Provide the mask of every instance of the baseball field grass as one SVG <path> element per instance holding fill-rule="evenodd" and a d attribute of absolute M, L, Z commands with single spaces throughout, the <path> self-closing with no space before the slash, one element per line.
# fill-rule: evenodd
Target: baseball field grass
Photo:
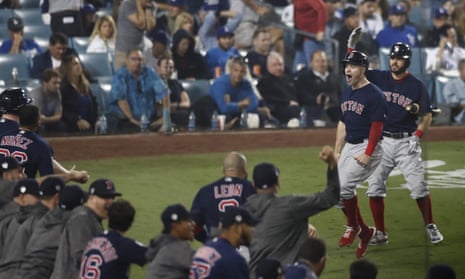
<path fill-rule="evenodd" d="M 433 205 L 434 218 L 445 238 L 440 245 L 432 245 L 426 236 L 420 213 L 414 200 L 410 199 L 408 190 L 402 186 L 405 182 L 401 175 L 392 175 L 388 181 L 388 196 L 386 200 L 386 224 L 389 235 L 389 244 L 378 247 L 370 247 L 366 257 L 379 267 L 378 279 L 397 278 L 424 279 L 426 270 L 431 264 L 444 263 L 451 265 L 457 271 L 457 278 L 465 278 L 465 161 L 465 142 L 434 142 L 423 146 L 424 160 L 428 162 L 427 174 Z M 224 153 L 209 153 L 211 154 L 130 158 L 64 162 L 67 166 L 74 164 L 90 172 L 92 180 L 103 177 L 112 179 L 115 183 L 118 191 L 136 207 L 137 213 L 135 223 L 127 235 L 147 244 L 150 238 L 161 232 L 160 212 L 169 204 L 181 203 L 189 208 L 194 195 L 200 187 L 222 176 L 221 165 Z M 319 148 L 286 148 L 248 151 L 244 152 L 248 159 L 248 169 L 250 176 L 254 165 L 263 161 L 272 162 L 281 169 L 280 181 L 281 187 L 279 195 L 314 193 L 324 188 L 326 165 L 318 159 Z M 326 241 L 328 248 L 328 257 L 325 271 L 321 277 L 326 279 L 347 278 L 349 264 L 354 260 L 356 247 L 337 248 L 337 241 L 344 231 L 345 218 L 339 209 L 333 208 L 309 219 L 319 230 L 320 237 Z M 360 207 L 367 223 L 373 224 L 363 184 L 358 190 Z M 130 278 L 145 278 L 145 269 L 133 265 Z M 193 241 L 192 246 L 196 249 L 200 244 Z"/>

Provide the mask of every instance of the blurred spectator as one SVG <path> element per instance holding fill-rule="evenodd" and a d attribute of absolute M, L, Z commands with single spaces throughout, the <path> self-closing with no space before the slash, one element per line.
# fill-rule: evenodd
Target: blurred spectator
<path fill-rule="evenodd" d="M 267 106 L 270 108 L 271 114 L 279 120 L 280 124 L 286 126 L 290 119 L 299 119 L 300 108 L 295 91 L 295 87 L 293 78 L 284 72 L 284 62 L 283 57 L 278 53 L 273 51 L 268 55 L 267 62 L 267 73 L 263 77 L 259 79 L 257 87 L 260 93 L 263 97 Z"/>
<path fill-rule="evenodd" d="M 347 41 L 351 33 L 355 28 L 359 26 L 359 14 L 358 10 L 356 6 L 349 5 L 343 9 L 343 24 L 338 31 L 334 34 L 333 38 L 339 42 L 339 54 L 343 56 L 347 51 Z M 311 58 L 308 60 L 311 61 Z"/>
<path fill-rule="evenodd" d="M 395 4 L 390 7 L 389 21 L 386 25 L 377 35 L 376 40 L 380 47 L 390 48 L 394 43 L 398 42 L 402 42 L 408 44 L 412 47 L 418 47 L 419 45 L 418 36 L 416 28 L 410 25 L 406 24 L 407 16 L 405 7 L 399 4 Z"/>
<path fill-rule="evenodd" d="M 21 4 L 19 0 L 4 0 L 0 2 L 0 9 L 14 9 L 21 8 Z"/>
<path fill-rule="evenodd" d="M 428 270 L 426 275 L 426 279 L 456 279 L 456 274 L 453 268 L 450 266 L 446 264 L 438 264 L 431 266 Z"/>
<path fill-rule="evenodd" d="M 194 34 L 194 27 L 195 21 L 194 16 L 187 12 L 181 12 L 176 18 L 173 33 L 174 34 L 177 30 L 182 29 L 183 29 L 192 34 Z"/>
<path fill-rule="evenodd" d="M 429 49 L 427 52 L 426 71 L 448 71 L 452 70 L 454 71 L 458 69 L 458 60 L 465 58 L 465 48 L 459 47 L 458 42 L 457 33 L 455 27 L 449 24 L 444 24 L 440 29 L 439 27 L 440 39 L 439 46 L 433 49 Z"/>
<path fill-rule="evenodd" d="M 48 4 L 48 11 L 50 14 L 50 21 L 51 29 L 53 33 L 59 32 L 64 34 L 70 37 L 79 36 L 83 35 L 83 22 L 82 17 L 80 11 L 83 1 L 77 0 L 58 0 L 54 1 L 50 0 L 45 2 Z M 43 9 L 46 7 L 42 7 Z"/>
<path fill-rule="evenodd" d="M 117 32 L 115 23 L 112 17 L 108 15 L 104 15 L 99 17 L 89 38 L 88 46 L 86 52 L 91 53 L 109 53 L 113 55 L 115 51 L 115 43 Z"/>
<path fill-rule="evenodd" d="M 117 33 L 115 45 L 115 53 L 114 64 L 115 70 L 121 68 L 126 60 L 126 56 L 127 52 L 136 48 L 140 49 L 144 49 L 144 32 L 152 30 L 156 24 L 155 18 L 153 12 L 155 7 L 151 0 L 123 0 L 120 5 L 117 26 Z"/>
<path fill-rule="evenodd" d="M 325 2 L 327 13 L 327 20 L 325 30 L 325 39 L 324 37 L 325 50 L 331 65 L 332 65 L 334 59 L 334 63 L 336 63 L 340 60 L 341 54 L 339 53 L 337 58 L 331 39 L 334 35 L 340 28 L 342 24 L 342 0 L 325 0 Z"/>
<path fill-rule="evenodd" d="M 108 210 L 108 230 L 96 236 L 89 241 L 85 250 L 82 255 L 79 274 L 80 278 L 88 278 L 98 274 L 99 279 L 129 279 L 130 265 L 135 264 L 141 266 L 145 265 L 146 261 L 145 254 L 148 248 L 139 242 L 131 238 L 125 237 L 126 232 L 130 229 L 134 220 L 136 212 L 135 208 L 127 201 L 123 200 L 117 200 L 111 204 Z"/>
<path fill-rule="evenodd" d="M 24 38 L 24 22 L 22 18 L 16 15 L 8 19 L 7 24 L 8 31 L 10 39 L 3 40 L 0 47 L 0 54 L 22 54 L 26 56 L 31 58 L 38 54 L 42 53 L 42 50 L 38 44 L 32 39 Z"/>
<path fill-rule="evenodd" d="M 176 79 L 171 78 L 175 69 L 174 68 L 174 63 L 170 57 L 164 57 L 158 60 L 157 71 L 159 75 L 164 81 L 167 85 L 169 90 L 170 105 L 171 118 L 172 122 L 180 129 L 187 129 L 188 119 L 191 104 L 190 99 L 188 94 L 180 82 Z"/>
<path fill-rule="evenodd" d="M 209 94 L 212 96 L 215 101 L 220 113 L 226 115 L 226 122 L 231 122 L 234 118 L 239 119 L 240 114 L 244 110 L 249 113 L 258 113 L 258 100 L 249 81 L 245 78 L 247 64 L 241 56 L 231 58 L 230 69 L 230 74 L 226 74 L 216 79 L 210 88 Z"/>
<path fill-rule="evenodd" d="M 285 279 L 318 279 L 324 270 L 327 258 L 326 251 L 326 245 L 323 240 L 319 239 L 312 238 L 308 238 L 300 245 L 296 260 L 293 264 L 289 265 L 285 271 Z"/>
<path fill-rule="evenodd" d="M 33 59 L 31 71 L 31 77 L 38 79 L 40 79 L 42 74 L 45 70 L 49 68 L 56 69 L 60 67 L 62 60 L 64 56 L 73 54 L 77 55 L 76 51 L 72 48 L 68 48 L 68 40 L 67 36 L 62 33 L 53 33 L 49 39 L 49 43 L 48 50 L 40 54 L 36 55 Z"/>
<path fill-rule="evenodd" d="M 465 124 L 465 59 L 460 59 L 458 63 L 458 69 L 459 77 L 454 79 L 449 80 L 444 87 L 442 94 L 443 94 L 446 102 L 452 109 L 452 119 L 454 123 L 459 124 Z"/>
<path fill-rule="evenodd" d="M 147 66 L 155 70 L 158 64 L 158 60 L 163 57 L 171 57 L 171 52 L 169 47 L 170 43 L 170 39 L 169 39 L 167 34 L 163 31 L 155 31 L 150 34 L 150 38 L 152 42 L 152 47 L 144 49 L 144 53 L 143 53 L 146 66 Z"/>
<path fill-rule="evenodd" d="M 62 83 L 60 88 L 62 101 L 62 119 L 66 125 L 68 132 L 92 132 L 98 113 L 98 105 L 95 97 L 90 87 L 90 84 L 83 72 L 82 65 L 77 55 L 69 55 L 64 57 L 60 68 L 60 72 L 62 76 Z"/>
<path fill-rule="evenodd" d="M 174 204 L 165 208 L 161 215 L 161 219 L 163 224 L 163 230 L 161 234 L 151 239 L 149 248 L 146 255 L 149 263 L 145 279 L 168 278 L 188 278 L 193 254 L 194 252 L 188 242 L 194 240 L 194 223 L 187 209 L 182 204 Z"/>
<path fill-rule="evenodd" d="M 302 68 L 308 67 L 308 62 L 313 52 L 318 49 L 324 50 L 324 46 L 323 42 L 327 19 L 327 12 L 325 3 L 321 0 L 294 0 L 294 25 L 297 30 L 303 31 L 312 35 L 311 37 L 297 33 L 294 44 L 296 50 L 294 62 L 294 71 L 298 71 Z"/>
<path fill-rule="evenodd" d="M 380 31 L 384 28 L 384 22 L 381 14 L 377 12 L 377 4 L 376 0 L 358 0 L 357 3 L 358 5 L 360 25 L 358 26 L 362 27 L 362 31 L 370 35 L 372 39 L 376 39 L 376 37 Z M 341 57 L 345 57 L 345 51 L 342 53 L 340 53 Z"/>
<path fill-rule="evenodd" d="M 141 131 L 141 125 L 142 115 L 148 119 L 151 129 L 159 129 L 163 120 L 169 121 L 169 114 L 167 118 L 165 110 L 169 113 L 169 107 L 166 107 L 166 100 L 168 100 L 166 93 L 165 84 L 154 70 L 144 65 L 142 51 L 135 49 L 128 52 L 126 59 L 126 66 L 118 70 L 113 76 L 110 97 L 110 103 L 108 119 L 108 127 L 110 132 L 133 131 Z M 163 119 L 157 120 L 158 111 L 163 108 Z M 168 127 L 172 123 L 163 123 Z"/>
<path fill-rule="evenodd" d="M 307 70 L 297 73 L 295 82 L 297 95 L 299 104 L 307 110 L 307 117 L 309 125 L 313 125 L 315 120 L 329 121 L 333 124 L 337 123 L 340 117 L 339 101 L 339 96 L 341 92 L 338 75 L 328 71 L 328 60 L 324 51 L 315 51 L 311 58 L 311 68 Z"/>
<path fill-rule="evenodd" d="M 217 47 L 211 48 L 208 50 L 205 56 L 205 60 L 210 73 L 211 77 L 217 78 L 222 75 L 225 71 L 225 66 L 229 58 L 233 56 L 240 56 L 239 51 L 233 46 L 234 40 L 234 34 L 228 27 L 224 26 L 217 29 Z"/>
<path fill-rule="evenodd" d="M 107 179 L 98 179 L 90 183 L 87 202 L 82 206 L 77 207 L 72 211 L 71 215 L 65 225 L 61 234 L 53 272 L 50 279 L 78 278 L 82 255 L 89 240 L 103 232 L 102 220 L 107 219 L 109 214 L 109 209 L 116 196 L 121 196 L 121 193 L 116 192 L 115 187 L 113 182 Z"/>
<path fill-rule="evenodd" d="M 249 69 L 251 73 L 253 78 L 258 78 L 265 74 L 267 70 L 266 71 L 267 58 L 269 54 L 271 47 L 271 37 L 268 28 L 259 28 L 254 31 L 253 37 L 253 49 L 249 50 L 246 57 Z"/>
<path fill-rule="evenodd" d="M 17 271 L 17 277 L 24 279 L 49 279 L 52 273 L 60 239 L 61 233 L 74 208 L 83 204 L 86 200 L 86 193 L 77 185 L 68 185 L 61 191 L 59 199 L 58 207 L 46 213 L 40 220 L 35 227 L 29 241 L 20 265 Z"/>
<path fill-rule="evenodd" d="M 82 19 L 82 28 L 83 28 L 81 36 L 87 37 L 91 35 L 93 31 L 97 21 L 97 10 L 94 5 L 93 5 L 89 3 L 85 3 L 80 10 L 81 15 Z"/>
<path fill-rule="evenodd" d="M 202 55 L 194 50 L 195 46 L 195 40 L 193 36 L 186 31 L 180 28 L 173 36 L 172 51 L 173 60 L 176 68 L 178 72 L 178 78 L 182 80 L 183 79 L 206 79 L 210 77 L 209 71 L 207 66 Z"/>
<path fill-rule="evenodd" d="M 378 271 L 376 265 L 373 263 L 367 260 L 363 259 L 359 260 L 356 260 L 351 263 L 349 269 L 349 279 L 376 279 Z"/>
<path fill-rule="evenodd" d="M 40 132 L 45 133 L 60 133 L 66 130 L 65 124 L 61 121 L 62 115 L 62 108 L 60 86 L 61 88 L 61 77 L 58 71 L 53 69 L 47 69 L 42 73 L 41 82 L 41 86 L 33 89 L 30 94 L 33 99 L 33 104 L 39 108 L 40 116 Z"/>
<path fill-rule="evenodd" d="M 439 46 L 440 38 L 440 33 L 439 29 L 444 25 L 448 23 L 448 14 L 446 9 L 442 8 L 437 8 L 434 12 L 433 22 L 433 26 L 429 29 L 425 31 L 425 33 L 422 37 L 421 45 L 424 47 L 435 47 Z"/>
<path fill-rule="evenodd" d="M 166 31 L 170 36 L 173 36 L 176 31 L 175 28 L 176 23 L 178 16 L 188 11 L 187 10 L 186 0 L 167 0 L 165 5 L 167 5 L 167 10 L 168 12 L 166 17 L 157 18 L 157 30 L 158 29 L 162 31 Z M 160 21 L 159 25 L 158 21 Z"/>
<path fill-rule="evenodd" d="M 201 23 L 198 34 L 201 45 L 203 50 L 207 51 L 217 46 L 216 41 L 217 36 L 216 31 L 217 30 L 225 25 L 226 21 L 229 10 L 229 0 L 219 0 L 215 1 L 205 0 L 201 10 L 199 12 Z"/>
<path fill-rule="evenodd" d="M 265 258 L 260 261 L 257 266 L 256 273 L 256 275 L 255 273 L 257 279 L 283 279 L 284 271 L 279 261 L 273 258 Z"/>

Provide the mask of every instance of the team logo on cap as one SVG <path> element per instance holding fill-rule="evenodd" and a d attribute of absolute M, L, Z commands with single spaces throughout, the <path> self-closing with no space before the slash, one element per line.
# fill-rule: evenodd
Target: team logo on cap
<path fill-rule="evenodd" d="M 174 213 L 172 215 L 171 213 L 170 219 L 173 221 L 177 221 L 179 217 L 178 218 L 178 214 Z"/>
<path fill-rule="evenodd" d="M 238 223 L 242 223 L 243 219 L 241 215 L 236 215 L 235 217 L 235 221 Z"/>
<path fill-rule="evenodd" d="M 27 187 L 25 186 L 21 186 L 20 189 L 20 193 L 24 194 L 27 190 Z"/>
<path fill-rule="evenodd" d="M 1 165 L 3 169 L 6 169 L 4 170 L 8 169 L 8 163 L 7 162 L 3 162 L 5 163 L 1 163 L 3 164 Z"/>
<path fill-rule="evenodd" d="M 112 190 L 114 187 L 112 182 L 108 180 L 106 181 L 105 182 L 107 190 Z"/>

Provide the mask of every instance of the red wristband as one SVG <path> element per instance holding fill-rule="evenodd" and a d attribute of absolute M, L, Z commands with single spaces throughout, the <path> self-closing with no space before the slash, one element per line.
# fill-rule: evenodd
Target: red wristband
<path fill-rule="evenodd" d="M 416 130 L 414 134 L 419 138 L 421 138 L 423 135 L 423 131 L 421 130 Z"/>

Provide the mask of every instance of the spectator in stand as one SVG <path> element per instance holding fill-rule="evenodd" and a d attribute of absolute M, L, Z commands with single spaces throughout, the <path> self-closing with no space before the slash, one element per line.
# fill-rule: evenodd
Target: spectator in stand
<path fill-rule="evenodd" d="M 47 69 L 42 73 L 41 82 L 41 86 L 33 89 L 30 94 L 33 99 L 33 104 L 39 108 L 40 114 L 40 127 L 39 131 L 42 133 L 63 133 L 66 129 L 65 124 L 61 121 L 62 115 L 61 92 L 60 93 L 61 79 L 60 73 L 56 70 L 52 69 Z"/>
<path fill-rule="evenodd" d="M 310 126 L 316 124 L 315 120 L 329 121 L 333 124 L 336 124 L 340 117 L 339 98 L 341 91 L 340 81 L 338 76 L 331 72 L 329 72 L 328 65 L 328 60 L 324 51 L 319 50 L 314 52 L 311 58 L 310 69 L 299 72 L 296 76 L 295 83 L 297 98 L 300 105 L 306 109 L 308 122 Z"/>
<path fill-rule="evenodd" d="M 439 7 L 441 8 L 437 8 L 434 12 L 433 25 L 430 29 L 426 30 L 422 37 L 421 44 L 422 47 L 435 47 L 439 46 L 440 40 L 440 29 L 443 25 L 447 24 L 449 20 L 449 16 L 446 9 Z"/>
<path fill-rule="evenodd" d="M 105 53 L 114 54 L 115 50 L 115 43 L 117 31 L 116 29 L 116 25 L 112 17 L 108 15 L 104 15 L 99 17 L 91 34 L 90 33 L 89 42 L 86 52 L 91 53 Z"/>
<path fill-rule="evenodd" d="M 229 0 L 221 0 L 215 1 L 205 0 L 201 10 L 199 12 L 201 23 L 198 34 L 201 45 L 203 50 L 207 51 L 217 46 L 216 39 L 217 37 L 216 30 L 224 26 L 226 22 L 226 18 L 229 14 Z"/>
<path fill-rule="evenodd" d="M 452 117 L 453 123 L 462 125 L 465 124 L 465 59 L 460 59 L 458 63 L 458 67 L 459 77 L 451 80 L 447 82 L 443 89 L 443 93 L 446 103 L 451 106 L 452 110 Z"/>
<path fill-rule="evenodd" d="M 343 10 L 343 24 L 338 31 L 334 34 L 333 38 L 339 42 L 339 51 L 338 49 L 340 55 L 345 55 L 347 49 L 346 44 L 347 40 L 354 29 L 359 26 L 359 14 L 358 10 L 356 6 L 348 5 Z M 311 61 L 311 58 L 308 60 Z"/>
<path fill-rule="evenodd" d="M 377 4 L 376 0 L 360 0 L 357 1 L 359 13 L 359 19 L 360 21 L 359 26 L 362 27 L 362 32 L 367 33 L 372 39 L 376 39 L 376 37 L 380 31 L 384 28 L 384 23 L 383 19 L 381 15 L 377 10 Z M 346 51 L 340 53 L 341 57 L 344 57 Z"/>
<path fill-rule="evenodd" d="M 234 42 L 234 34 L 228 27 L 224 26 L 217 29 L 217 47 L 208 49 L 208 50 L 205 56 L 205 60 L 211 76 L 217 78 L 222 75 L 225 71 L 225 66 L 229 58 L 233 56 L 240 56 L 239 51 L 233 46 Z"/>
<path fill-rule="evenodd" d="M 154 70 L 144 65 L 142 51 L 135 49 L 128 52 L 126 60 L 126 65 L 115 73 L 112 79 L 112 86 L 110 96 L 110 102 L 108 118 L 108 128 L 110 132 L 121 132 L 128 131 L 133 132 L 141 130 L 141 121 L 144 115 L 148 119 L 150 128 L 155 130 L 162 129 L 167 130 L 171 128 L 169 101 L 165 86 L 162 80 Z M 157 118 L 161 109 L 162 118 Z"/>
<path fill-rule="evenodd" d="M 185 12 L 186 12 L 186 0 L 169 0 L 167 1 L 168 7 L 168 14 L 166 26 L 166 29 L 171 36 L 175 36 L 174 35 L 176 31 L 175 28 L 177 17 Z"/>
<path fill-rule="evenodd" d="M 58 0 L 54 1 L 48 0 L 50 1 L 42 1 L 45 2 L 42 7 L 43 10 L 48 8 L 48 12 L 50 15 L 50 24 L 52 32 L 59 32 L 65 34 L 70 37 L 79 36 L 83 35 L 83 27 L 82 18 L 80 13 L 80 9 L 82 6 L 84 1 L 74 0 Z"/>
<path fill-rule="evenodd" d="M 31 77 L 34 78 L 39 79 L 44 71 L 49 68 L 56 69 L 60 67 L 63 57 L 72 54 L 77 55 L 77 52 L 72 48 L 68 48 L 68 40 L 67 36 L 62 33 L 53 33 L 49 39 L 49 43 L 48 50 L 40 54 L 35 56 L 33 59 L 31 71 Z"/>
<path fill-rule="evenodd" d="M 406 24 L 407 16 L 405 7 L 399 4 L 395 4 L 390 7 L 389 21 L 383 29 L 377 34 L 376 40 L 378 43 L 379 47 L 385 47 L 390 48 L 394 43 L 398 42 L 402 42 L 408 44 L 412 47 L 418 47 L 419 45 L 418 36 L 416 28 L 410 25 Z"/>
<path fill-rule="evenodd" d="M 270 52 L 271 46 L 271 38 L 269 30 L 266 28 L 259 28 L 254 31 L 253 37 L 253 48 L 247 54 L 246 58 L 248 62 L 248 66 L 253 78 L 259 78 L 266 73 L 267 58 Z"/>
<path fill-rule="evenodd" d="M 176 125 L 178 129 L 183 129 L 183 130 L 187 129 L 189 112 L 191 104 L 190 99 L 188 94 L 180 82 L 176 79 L 171 78 L 174 71 L 174 63 L 171 58 L 167 57 L 163 57 L 158 60 L 157 71 L 159 75 L 168 87 L 169 91 L 170 107 L 171 117 L 172 123 Z"/>
<path fill-rule="evenodd" d="M 85 3 L 82 7 L 80 11 L 82 19 L 82 32 L 81 36 L 87 37 L 91 35 L 93 31 L 97 21 L 98 16 L 97 15 L 97 10 L 95 6 L 90 3 Z"/>
<path fill-rule="evenodd" d="M 324 42 L 325 46 L 325 50 L 329 60 L 332 68 L 333 62 L 331 61 L 338 61 L 342 59 L 338 58 L 342 55 L 339 53 L 337 58 L 335 51 L 336 51 L 333 47 L 331 40 L 334 35 L 340 28 L 342 24 L 343 19 L 341 14 L 342 8 L 342 0 L 325 0 L 325 3 L 327 11 L 327 20 L 325 30 Z"/>
<path fill-rule="evenodd" d="M 144 47 L 144 32 L 152 30 L 156 24 L 155 18 L 153 12 L 155 7 L 151 0 L 123 0 L 119 9 L 119 12 L 117 24 L 117 28 L 118 32 L 116 37 L 114 65 L 116 70 L 123 66 L 126 59 L 127 52 L 136 48 L 143 49 Z"/>
<path fill-rule="evenodd" d="M 32 39 L 24 38 L 24 22 L 22 18 L 16 15 L 8 19 L 7 24 L 8 31 L 10 39 L 3 40 L 0 47 L 0 54 L 22 54 L 28 57 L 33 57 L 37 54 L 42 53 L 42 50 L 38 44 Z"/>
<path fill-rule="evenodd" d="M 35 227 L 29 241 L 23 257 L 17 272 L 18 278 L 27 279 L 49 279 L 52 273 L 60 238 L 61 233 L 74 208 L 78 206 L 83 205 L 87 197 L 86 193 L 77 185 L 68 185 L 62 190 L 60 194 L 58 207 L 46 213 L 39 221 Z"/>
<path fill-rule="evenodd" d="M 195 46 L 195 40 L 193 36 L 186 31 L 180 28 L 173 36 L 172 50 L 173 60 L 176 68 L 178 72 L 178 78 L 182 80 L 183 79 L 208 79 L 210 76 L 207 66 L 202 55 L 194 50 Z"/>
<path fill-rule="evenodd" d="M 177 30 L 182 29 L 183 29 L 192 34 L 194 34 L 194 32 L 195 20 L 193 15 L 187 12 L 183 12 L 177 16 L 175 22 L 173 35 Z"/>
<path fill-rule="evenodd" d="M 426 68 L 427 72 L 434 71 L 451 71 L 456 71 L 458 68 L 458 60 L 465 58 L 465 48 L 459 46 L 458 43 L 457 31 L 456 31 L 455 27 L 449 24 L 445 24 L 439 29 L 440 37 L 440 41 L 438 47 L 427 51 Z"/>
<path fill-rule="evenodd" d="M 308 67 L 308 62 L 313 52 L 318 49 L 324 50 L 324 45 L 323 41 L 327 19 L 327 12 L 325 3 L 321 0 L 294 0 L 294 25 L 297 30 L 303 31 L 313 35 L 312 38 L 296 33 L 295 46 L 296 50 L 294 62 L 294 71 L 298 71 L 303 67 Z"/>
<path fill-rule="evenodd" d="M 250 82 L 245 78 L 246 74 L 246 63 L 242 57 L 238 56 L 231 59 L 230 68 L 230 74 L 226 74 L 216 79 L 210 88 L 209 94 L 215 101 L 220 114 L 226 115 L 226 122 L 228 122 L 239 119 L 240 114 L 244 110 L 249 113 L 258 113 L 258 100 L 253 90 Z"/>
<path fill-rule="evenodd" d="M 64 57 L 60 68 L 60 72 L 63 78 L 60 90 L 62 95 L 62 119 L 66 126 L 67 132 L 92 132 L 98 115 L 98 105 L 95 97 L 91 90 L 89 81 L 84 74 L 83 69 L 78 56 L 74 55 L 69 55 Z"/>
<path fill-rule="evenodd" d="M 263 77 L 259 79 L 257 87 L 260 93 L 263 97 L 267 105 L 270 109 L 272 115 L 276 117 L 283 126 L 286 126 L 291 119 L 298 119 L 301 109 L 296 97 L 294 82 L 293 78 L 284 72 L 284 61 L 282 56 L 278 53 L 274 51 L 271 51 L 268 56 L 267 61 L 267 73 Z"/>
<path fill-rule="evenodd" d="M 159 59 L 166 57 L 171 57 L 171 52 L 169 48 L 170 40 L 166 32 L 157 30 L 153 32 L 149 35 L 152 42 L 152 46 L 150 48 L 146 48 L 143 53 L 144 57 L 145 65 L 155 70 L 157 68 Z"/>

